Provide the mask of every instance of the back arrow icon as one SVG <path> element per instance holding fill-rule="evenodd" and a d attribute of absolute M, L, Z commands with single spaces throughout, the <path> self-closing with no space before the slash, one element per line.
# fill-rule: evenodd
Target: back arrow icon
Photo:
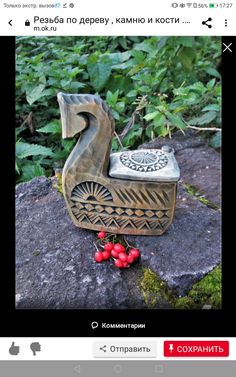
<path fill-rule="evenodd" d="M 8 23 L 11 27 L 12 25 L 12 21 L 11 19 Z"/>

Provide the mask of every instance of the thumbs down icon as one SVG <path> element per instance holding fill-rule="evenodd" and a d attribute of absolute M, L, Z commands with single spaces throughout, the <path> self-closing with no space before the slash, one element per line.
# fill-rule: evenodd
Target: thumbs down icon
<path fill-rule="evenodd" d="M 34 342 L 32 343 L 31 343 L 30 347 L 32 351 L 34 356 L 36 356 L 36 352 L 40 352 L 41 350 L 41 346 L 39 342 Z"/>

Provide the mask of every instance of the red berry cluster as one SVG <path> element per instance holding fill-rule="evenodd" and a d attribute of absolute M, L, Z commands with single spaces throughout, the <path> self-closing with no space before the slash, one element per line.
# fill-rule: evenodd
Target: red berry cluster
<path fill-rule="evenodd" d="M 105 260 L 107 260 L 111 258 L 114 260 L 114 265 L 119 268 L 127 268 L 135 261 L 140 257 L 140 250 L 135 248 L 129 247 L 128 251 L 121 243 L 105 242 L 104 246 L 103 247 L 103 251 L 97 251 L 95 254 L 94 258 L 97 263 L 99 263 Z M 99 232 L 97 237 L 101 240 L 105 239 L 107 237 L 105 232 Z"/>

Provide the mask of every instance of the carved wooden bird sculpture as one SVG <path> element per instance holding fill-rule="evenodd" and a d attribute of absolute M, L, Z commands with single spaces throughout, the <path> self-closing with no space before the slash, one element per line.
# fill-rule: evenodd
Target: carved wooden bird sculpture
<path fill-rule="evenodd" d="M 111 112 L 102 99 L 94 95 L 58 93 L 58 100 L 60 108 L 62 125 L 62 138 L 71 138 L 80 132 L 80 138 L 68 158 L 65 164 L 62 177 L 63 191 L 69 213 L 76 226 L 89 229 L 123 234 L 146 235 L 161 235 L 172 222 L 175 206 L 177 182 L 179 178 L 179 169 L 171 148 L 164 147 L 160 149 L 128 151 L 110 154 L 112 138 L 115 126 Z"/>

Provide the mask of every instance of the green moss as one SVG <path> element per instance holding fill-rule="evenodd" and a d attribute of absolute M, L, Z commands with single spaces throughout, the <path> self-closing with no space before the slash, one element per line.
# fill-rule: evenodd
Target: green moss
<path fill-rule="evenodd" d="M 188 295 L 193 299 L 196 304 L 201 306 L 201 307 L 205 304 L 209 304 L 215 309 L 221 309 L 222 293 L 222 271 L 221 266 L 218 266 L 206 276 L 199 282 L 195 284 L 191 290 Z"/>
<path fill-rule="evenodd" d="M 174 309 L 194 309 L 194 302 L 191 298 L 184 296 L 186 297 L 182 297 L 177 299 L 176 300 L 174 304 Z"/>
<path fill-rule="evenodd" d="M 214 309 L 221 309 L 222 297 L 222 270 L 220 265 L 219 265 L 207 275 L 193 286 L 191 290 L 189 291 L 187 296 L 175 300 L 174 309 L 202 309 L 204 305 L 210 305 Z"/>
<path fill-rule="evenodd" d="M 144 298 L 145 304 L 146 302 L 147 307 L 151 308 L 155 307 L 158 303 L 158 302 L 162 302 L 164 301 L 170 303 L 173 301 L 174 297 L 172 293 L 168 288 L 165 282 L 154 272 L 150 269 L 148 268 L 144 268 L 143 270 L 143 274 L 139 284 L 141 292 Z"/>
<path fill-rule="evenodd" d="M 148 268 L 144 268 L 142 276 L 140 280 L 139 287 L 145 302 L 148 308 L 154 308 L 158 303 L 162 304 L 164 302 L 169 304 L 174 309 L 202 309 L 206 305 L 210 305 L 212 309 L 220 309 L 221 307 L 222 296 L 221 292 L 222 288 L 222 275 L 221 266 L 219 265 L 207 275 L 193 286 L 186 296 L 177 298 L 172 290 L 170 290 L 165 282 L 154 272 Z"/>
<path fill-rule="evenodd" d="M 189 195 L 194 196 L 202 203 L 206 205 L 211 208 L 216 210 L 220 208 L 220 206 L 215 204 L 215 203 L 209 200 L 204 197 L 196 186 L 185 183 L 183 183 L 184 188 Z"/>
<path fill-rule="evenodd" d="M 54 185 L 53 183 L 53 186 L 57 191 L 63 195 L 62 182 L 62 174 L 61 172 L 57 172 L 56 170 L 55 174 L 57 181 Z"/>

